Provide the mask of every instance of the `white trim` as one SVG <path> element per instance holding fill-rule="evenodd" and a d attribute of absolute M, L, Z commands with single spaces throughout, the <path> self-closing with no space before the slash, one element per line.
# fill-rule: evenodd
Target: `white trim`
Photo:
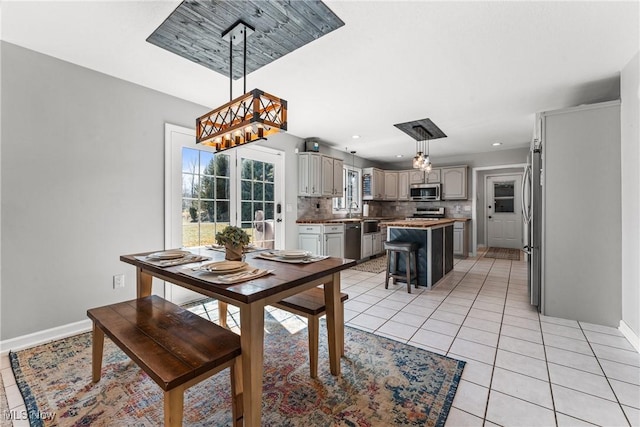
<path fill-rule="evenodd" d="M 636 350 L 640 354 L 640 337 L 621 319 L 619 329 L 620 331 Z"/>
<path fill-rule="evenodd" d="M 57 340 L 87 332 L 92 330 L 92 323 L 90 319 L 84 320 L 44 330 L 2 341 L 0 341 L 0 355 L 4 356 L 10 351 L 18 351 Z"/>
<path fill-rule="evenodd" d="M 477 257 L 477 213 L 476 215 L 477 207 L 477 175 L 479 171 L 490 170 L 504 169 L 513 168 L 522 168 L 526 167 L 527 163 L 521 163 L 517 164 L 500 165 L 476 167 L 472 168 L 472 237 L 472 241 L 473 248 L 472 255 Z"/>

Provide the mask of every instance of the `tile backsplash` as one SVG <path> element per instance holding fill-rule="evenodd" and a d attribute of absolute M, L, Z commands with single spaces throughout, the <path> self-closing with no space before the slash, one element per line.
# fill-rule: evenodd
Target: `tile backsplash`
<path fill-rule="evenodd" d="M 402 201 L 365 201 L 364 203 L 369 205 L 369 217 L 394 217 L 403 218 L 413 215 L 416 211 L 418 207 L 445 207 L 445 215 L 448 217 L 455 217 L 472 218 L 472 200 L 461 200 L 458 201 L 424 202 Z M 346 213 L 334 214 L 332 207 L 332 198 L 320 198 L 298 197 L 298 219 L 319 218 L 329 218 L 333 217 L 338 218 L 345 217 Z M 361 212 L 354 215 L 361 216 Z"/>

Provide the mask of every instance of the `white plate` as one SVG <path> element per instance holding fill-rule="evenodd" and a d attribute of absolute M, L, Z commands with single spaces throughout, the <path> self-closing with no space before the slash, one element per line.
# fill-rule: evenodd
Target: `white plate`
<path fill-rule="evenodd" d="M 199 269 L 219 273 L 229 273 L 233 272 L 238 271 L 244 268 L 248 265 L 246 262 L 238 261 L 231 261 L 225 260 L 202 265 Z"/>
<path fill-rule="evenodd" d="M 176 250 L 171 250 L 169 251 L 164 251 L 153 253 L 146 257 L 150 259 L 162 260 L 166 260 L 182 258 L 192 253 L 188 251 Z"/>
<path fill-rule="evenodd" d="M 296 259 L 309 257 L 311 254 L 311 252 L 302 250 L 284 250 L 280 251 L 275 251 L 274 254 L 282 258 L 291 259 Z"/>

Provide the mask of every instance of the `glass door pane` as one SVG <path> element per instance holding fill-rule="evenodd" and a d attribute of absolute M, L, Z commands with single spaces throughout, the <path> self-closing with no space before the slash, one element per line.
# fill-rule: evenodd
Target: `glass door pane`
<path fill-rule="evenodd" d="M 515 181 L 509 181 L 507 182 L 498 182 L 494 183 L 494 212 L 499 213 L 514 213 Z"/>

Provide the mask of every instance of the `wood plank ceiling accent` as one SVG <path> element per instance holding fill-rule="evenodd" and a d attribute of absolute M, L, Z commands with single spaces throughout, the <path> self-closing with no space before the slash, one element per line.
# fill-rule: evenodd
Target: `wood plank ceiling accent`
<path fill-rule="evenodd" d="M 229 77 L 229 42 L 222 39 L 222 33 L 240 20 L 253 27 L 256 31 L 247 38 L 247 61 L 246 68 L 248 74 L 344 25 L 343 21 L 334 14 L 322 1 L 316 0 L 293 1 L 279 0 L 268 1 L 260 0 L 249 1 L 227 0 L 199 0 L 195 1 L 183 1 L 161 25 L 146 40 L 153 44 Z M 242 61 L 234 61 L 233 72 L 233 79 L 243 78 Z M 233 57 L 242 57 L 244 45 L 240 44 L 233 47 Z"/>
<path fill-rule="evenodd" d="M 429 118 L 403 123 L 393 125 L 418 141 L 422 141 L 426 139 L 431 140 L 446 137 L 448 136 L 432 121 Z M 428 131 L 428 138 L 422 133 L 421 129 Z M 418 129 L 414 128 L 418 127 Z"/>

